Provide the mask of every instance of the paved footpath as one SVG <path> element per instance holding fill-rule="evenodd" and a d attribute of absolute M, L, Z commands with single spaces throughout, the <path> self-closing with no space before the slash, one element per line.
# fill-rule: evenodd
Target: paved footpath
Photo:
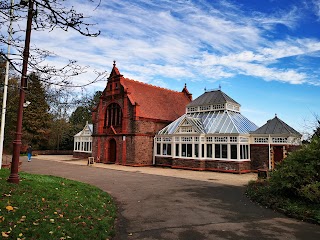
<path fill-rule="evenodd" d="M 320 240 L 320 226 L 295 220 L 250 202 L 244 194 L 246 181 L 257 177 L 253 174 L 243 174 L 243 175 L 168 169 L 149 167 L 138 168 L 115 165 L 96 164 L 92 167 L 87 165 L 85 160 L 74 161 L 68 156 L 36 156 L 29 164 L 24 158 L 22 166 L 22 171 L 41 174 L 54 175 L 92 184 L 111 194 L 114 198 L 119 208 L 115 239 L 175 239 L 189 240 L 216 239 L 293 239 Z"/>

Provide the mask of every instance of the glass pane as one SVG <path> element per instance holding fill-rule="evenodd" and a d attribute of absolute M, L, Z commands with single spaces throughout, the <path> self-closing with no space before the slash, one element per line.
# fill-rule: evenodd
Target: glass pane
<path fill-rule="evenodd" d="M 182 156 L 185 157 L 186 155 L 186 144 L 182 144 Z"/>
<path fill-rule="evenodd" d="M 179 144 L 176 144 L 175 155 L 175 156 L 179 156 Z"/>
<path fill-rule="evenodd" d="M 157 143 L 157 155 L 160 155 L 161 151 L 161 144 L 159 143 Z"/>
<path fill-rule="evenodd" d="M 227 145 L 225 144 L 223 144 L 221 145 L 222 149 L 222 158 L 227 158 Z"/>
<path fill-rule="evenodd" d="M 202 156 L 204 159 L 204 144 L 200 144 L 202 145 Z"/>
<path fill-rule="evenodd" d="M 237 145 L 231 145 L 231 159 L 237 159 Z"/>
<path fill-rule="evenodd" d="M 163 144 L 163 155 L 167 155 L 167 144 Z"/>
<path fill-rule="evenodd" d="M 171 144 L 168 144 L 167 147 L 167 155 L 170 155 L 171 157 Z"/>
<path fill-rule="evenodd" d="M 192 144 L 187 144 L 187 157 L 192 157 Z"/>
<path fill-rule="evenodd" d="M 196 156 L 198 159 L 199 155 L 199 145 L 197 144 L 193 145 L 195 146 L 194 150 L 195 154 L 195 158 Z"/>
<path fill-rule="evenodd" d="M 212 144 L 207 144 L 207 156 L 208 158 L 212 158 Z"/>
<path fill-rule="evenodd" d="M 221 151 L 220 153 L 221 149 L 221 145 L 219 144 L 215 144 L 215 158 L 221 158 Z"/>

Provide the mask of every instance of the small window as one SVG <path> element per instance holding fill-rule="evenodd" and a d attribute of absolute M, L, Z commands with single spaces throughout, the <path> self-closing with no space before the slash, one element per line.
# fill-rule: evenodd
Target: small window
<path fill-rule="evenodd" d="M 185 157 L 186 157 L 186 144 L 182 144 L 182 156 Z"/>
<path fill-rule="evenodd" d="M 202 150 L 201 148 L 202 152 L 201 154 L 202 158 L 204 158 L 204 151 L 205 147 L 204 146 L 206 145 L 202 144 L 201 145 Z"/>
<path fill-rule="evenodd" d="M 194 154 L 197 159 L 199 156 L 199 144 L 195 144 L 194 147 Z"/>
<path fill-rule="evenodd" d="M 176 144 L 175 155 L 176 156 L 178 157 L 179 155 L 179 144 Z"/>
<path fill-rule="evenodd" d="M 168 144 L 164 143 L 163 146 L 162 155 L 169 155 L 170 157 L 171 153 L 171 144 Z"/>
<path fill-rule="evenodd" d="M 212 144 L 207 144 L 207 158 L 212 158 Z"/>
<path fill-rule="evenodd" d="M 192 144 L 187 144 L 187 157 L 192 157 Z"/>
<path fill-rule="evenodd" d="M 227 144 L 215 144 L 215 158 L 227 158 Z"/>
<path fill-rule="evenodd" d="M 231 159 L 237 159 L 237 145 L 231 145 Z"/>
<path fill-rule="evenodd" d="M 247 145 L 240 145 L 240 158 L 243 159 L 249 159 L 249 146 Z"/>

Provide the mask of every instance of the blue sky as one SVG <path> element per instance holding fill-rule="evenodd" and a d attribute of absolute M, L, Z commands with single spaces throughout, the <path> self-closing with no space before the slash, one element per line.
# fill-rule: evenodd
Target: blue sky
<path fill-rule="evenodd" d="M 114 0 L 102 1 L 96 10 L 97 0 L 90 4 L 86 1 L 68 1 L 68 3 L 91 17 L 90 21 L 97 24 L 92 28 L 101 30 L 101 35 L 96 38 L 84 38 L 73 32 L 66 33 L 56 30 L 50 33 L 33 32 L 32 39 L 34 45 L 53 51 L 56 55 L 49 60 L 52 64 L 61 65 L 69 59 L 78 60 L 80 64 L 91 66 L 87 74 L 74 80 L 77 83 L 84 83 L 94 77 L 91 69 L 111 71 L 113 60 L 117 60 L 117 67 L 125 77 L 174 90 L 181 91 L 185 83 L 195 99 L 204 92 L 204 88 L 213 89 L 220 85 L 223 91 L 242 105 L 241 113 L 260 126 L 276 115 L 300 132 L 306 131 L 306 124 L 315 120 L 313 114 L 320 114 L 319 100 L 320 92 L 320 0 L 174 0 Z M 100 82 L 88 88 L 89 91 L 103 90 L 107 82 Z"/>

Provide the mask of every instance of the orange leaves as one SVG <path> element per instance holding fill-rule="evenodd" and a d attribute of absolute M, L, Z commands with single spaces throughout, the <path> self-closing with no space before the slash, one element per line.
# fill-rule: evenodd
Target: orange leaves
<path fill-rule="evenodd" d="M 9 205 L 5 208 L 9 211 L 13 211 L 15 209 L 11 206 Z"/>
<path fill-rule="evenodd" d="M 5 217 L 1 216 L 0 217 L 0 223 L 4 221 L 5 219 Z"/>

